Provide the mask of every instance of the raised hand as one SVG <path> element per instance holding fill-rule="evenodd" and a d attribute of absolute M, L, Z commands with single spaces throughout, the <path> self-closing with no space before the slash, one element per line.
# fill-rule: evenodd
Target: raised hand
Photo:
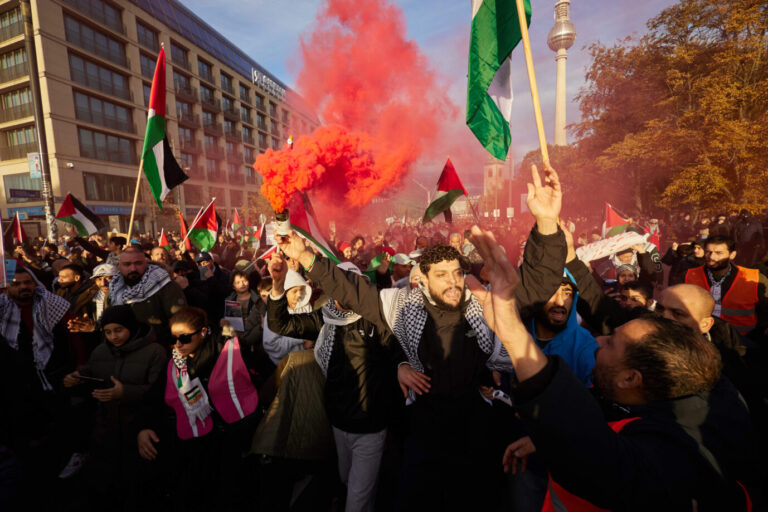
<path fill-rule="evenodd" d="M 273 280 L 273 290 L 275 295 L 282 295 L 284 292 L 284 284 L 288 269 L 288 265 L 284 258 L 278 252 L 272 255 L 268 264 L 268 271 Z"/>
<path fill-rule="evenodd" d="M 557 233 L 557 223 L 562 207 L 562 189 L 558 175 L 551 166 L 545 163 L 544 178 L 543 182 L 535 165 L 531 166 L 532 182 L 527 184 L 528 192 L 526 203 L 529 210 L 536 219 L 539 231 L 544 235 Z"/>
<path fill-rule="evenodd" d="M 286 237 L 277 236 L 276 238 L 277 244 L 282 252 L 289 258 L 292 259 L 300 260 L 302 255 L 307 251 L 307 247 L 304 241 L 295 231 L 291 231 L 290 235 Z"/>

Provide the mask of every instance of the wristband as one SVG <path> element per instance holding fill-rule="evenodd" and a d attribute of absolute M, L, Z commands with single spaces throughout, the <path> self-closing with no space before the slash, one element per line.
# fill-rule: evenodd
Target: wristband
<path fill-rule="evenodd" d="M 316 254 L 313 254 L 313 258 L 309 266 L 304 268 L 305 271 L 310 273 L 313 268 L 316 258 Z"/>

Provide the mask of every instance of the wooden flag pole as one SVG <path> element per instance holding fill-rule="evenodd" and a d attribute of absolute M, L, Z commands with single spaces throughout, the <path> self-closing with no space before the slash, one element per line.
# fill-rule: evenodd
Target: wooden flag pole
<path fill-rule="evenodd" d="M 129 224 L 128 231 L 127 233 L 128 237 L 127 244 L 131 245 L 130 244 L 131 237 L 133 226 L 134 217 L 137 204 L 138 197 L 141 184 L 141 179 L 143 171 L 143 158 L 140 163 L 138 174 L 136 187 L 133 202 Z"/>
<path fill-rule="evenodd" d="M 469 195 L 466 195 L 466 199 L 469 206 L 477 223 L 478 226 L 480 226 L 481 222 L 476 211 L 474 206 L 470 200 Z"/>
<path fill-rule="evenodd" d="M 521 35 L 523 44 L 527 70 L 533 105 L 542 159 L 546 167 L 549 165 L 549 158 L 539 99 L 538 90 L 535 75 L 529 36 L 524 5 L 524 0 L 516 0 L 517 9 Z"/>

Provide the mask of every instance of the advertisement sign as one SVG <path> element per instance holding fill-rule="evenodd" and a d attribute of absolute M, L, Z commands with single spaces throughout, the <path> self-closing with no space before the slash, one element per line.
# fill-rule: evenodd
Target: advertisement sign
<path fill-rule="evenodd" d="M 41 170 L 40 154 L 36 152 L 33 153 L 29 153 L 27 154 L 29 170 L 30 174 L 30 178 L 35 179 L 42 179 Z"/>

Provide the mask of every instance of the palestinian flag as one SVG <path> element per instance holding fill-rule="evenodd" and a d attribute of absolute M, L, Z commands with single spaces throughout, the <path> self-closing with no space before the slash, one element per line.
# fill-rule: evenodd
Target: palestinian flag
<path fill-rule="evenodd" d="M 289 220 L 291 227 L 305 238 L 327 257 L 337 264 L 341 262 L 330 248 L 331 247 L 322 234 L 318 225 L 308 197 L 304 194 L 295 191 L 288 206 L 289 212 Z"/>
<path fill-rule="evenodd" d="M 231 224 L 231 228 L 236 232 L 238 231 L 244 226 L 236 208 L 235 207 L 233 218 Z"/>
<path fill-rule="evenodd" d="M 187 236 L 187 229 L 186 224 L 182 215 L 180 211 L 178 214 L 180 222 L 180 235 L 184 241 L 185 246 L 186 250 L 191 250 L 192 246 L 190 241 Z"/>
<path fill-rule="evenodd" d="M 161 231 L 161 234 L 159 242 L 159 247 L 161 247 L 170 252 L 171 246 L 164 232 L 164 227 Z"/>
<path fill-rule="evenodd" d="M 278 247 L 276 246 L 272 246 L 271 248 L 266 251 L 257 258 L 255 259 L 270 259 L 275 252 L 277 251 Z"/>
<path fill-rule="evenodd" d="M 446 222 L 451 222 L 452 218 L 450 209 L 452 204 L 462 195 L 468 196 L 466 190 L 463 186 L 450 159 L 448 159 L 443 169 L 437 184 L 437 193 L 434 199 L 425 212 L 422 222 L 425 223 L 429 222 L 440 213 L 444 214 Z"/>
<path fill-rule="evenodd" d="M 188 237 L 197 248 L 203 252 L 208 252 L 215 245 L 216 241 L 218 226 L 217 217 L 215 209 L 215 197 L 211 202 L 189 227 Z"/>
<path fill-rule="evenodd" d="M 376 277 L 375 275 L 382 264 L 385 257 L 388 253 L 390 257 L 393 257 L 395 253 L 391 248 L 384 248 L 379 254 L 371 260 L 367 268 L 363 273 L 364 275 L 368 276 L 370 282 L 376 282 Z M 390 259 L 389 271 L 391 272 L 394 266 L 394 261 Z"/>
<path fill-rule="evenodd" d="M 164 48 L 161 47 L 158 58 L 151 89 L 147 124 L 144 144 L 141 157 L 142 161 L 141 165 L 149 183 L 151 192 L 157 203 L 158 208 L 162 209 L 162 202 L 172 189 L 188 179 L 174 158 L 166 136 L 165 104 L 166 96 L 166 72 Z"/>
<path fill-rule="evenodd" d="M 511 141 L 509 123 L 513 98 L 511 84 L 511 53 L 522 39 L 516 4 L 515 0 L 472 0 L 472 19 L 469 50 L 466 123 L 486 150 L 497 159 L 502 160 L 506 158 Z M 531 0 L 524 0 L 527 26 L 531 24 Z"/>
<path fill-rule="evenodd" d="M 20 213 L 16 212 L 9 227 L 6 231 L 4 235 L 7 241 L 8 245 L 15 245 L 13 244 L 21 245 L 28 238 L 26 233 L 20 221 L 19 214 Z"/>
<path fill-rule="evenodd" d="M 105 227 L 103 221 L 86 207 L 77 199 L 71 194 L 67 194 L 56 216 L 58 220 L 74 225 L 80 237 L 85 237 L 96 233 Z"/>
<path fill-rule="evenodd" d="M 605 218 L 603 225 L 603 238 L 608 238 L 624 232 L 626 231 L 630 224 L 629 220 L 623 217 L 618 213 L 613 208 L 609 203 L 606 203 Z"/>

